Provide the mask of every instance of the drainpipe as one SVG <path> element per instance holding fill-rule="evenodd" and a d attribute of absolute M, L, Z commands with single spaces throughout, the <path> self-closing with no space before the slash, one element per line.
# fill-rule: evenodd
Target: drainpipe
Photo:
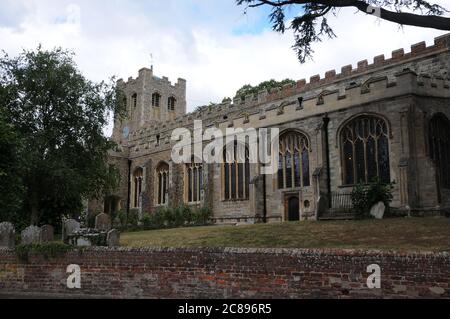
<path fill-rule="evenodd" d="M 332 207 L 331 188 L 331 172 L 330 161 L 331 163 L 330 156 L 330 150 L 328 129 L 330 120 L 327 113 L 323 119 L 324 128 L 325 140 L 326 163 L 327 169 L 327 188 L 328 206 L 331 210 Z"/>
<path fill-rule="evenodd" d="M 131 173 L 132 161 L 130 160 L 128 160 L 128 181 L 127 198 L 127 221 L 130 212 L 131 202 Z"/>

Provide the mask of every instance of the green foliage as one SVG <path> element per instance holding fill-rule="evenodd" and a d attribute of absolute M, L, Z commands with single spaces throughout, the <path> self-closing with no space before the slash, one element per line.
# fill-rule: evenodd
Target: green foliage
<path fill-rule="evenodd" d="M 387 210 L 389 210 L 390 203 L 392 202 L 393 197 L 392 193 L 393 185 L 391 184 L 382 183 L 379 179 L 375 179 L 374 181 L 367 185 L 359 184 L 354 187 L 352 194 L 352 199 L 353 209 L 357 216 L 361 218 L 366 218 L 370 216 L 370 210 L 376 203 L 383 202 L 385 205 Z"/>
<path fill-rule="evenodd" d="M 154 214 L 146 214 L 143 216 L 142 223 L 143 229 L 148 230 L 154 229 L 173 228 L 195 226 L 199 226 L 208 225 L 211 215 L 211 211 L 206 208 L 192 209 L 190 206 L 184 205 L 176 208 L 164 207 L 158 208 Z"/>
<path fill-rule="evenodd" d="M 0 195 L 0 222 L 5 221 L 12 222 L 20 228 L 24 225 L 28 224 L 27 216 L 21 215 L 21 209 L 23 202 L 23 197 L 25 193 L 25 188 L 22 182 L 21 174 L 24 164 L 21 154 L 24 150 L 22 140 L 14 126 L 7 121 L 6 112 L 4 108 L 0 107 Z M 0 86 L 0 101 L 2 98 L 2 91 Z"/>
<path fill-rule="evenodd" d="M 17 203 L 18 207 L 10 209 L 18 216 L 21 211 L 28 224 L 50 223 L 56 226 L 60 224 L 62 214 L 75 216 L 81 212 L 83 198 L 99 197 L 113 191 L 119 183 L 119 175 L 117 169 L 107 163 L 107 152 L 115 147 L 114 143 L 103 136 L 103 128 L 108 124 L 109 114 L 113 111 L 122 114 L 122 103 L 117 103 L 115 83 L 94 83 L 86 79 L 79 71 L 73 59 L 73 54 L 61 49 L 46 51 L 40 47 L 34 51 L 25 51 L 15 58 L 11 58 L 6 54 L 0 57 L 0 145 L 2 156 L 0 160 L 0 173 L 7 183 L 0 187 L 7 187 L 11 184 L 18 186 L 10 191 L 0 191 L 0 207 L 3 202 Z M 10 149 L 9 153 L 4 153 L 3 148 Z M 16 196 L 16 200 L 10 201 L 11 196 Z M 5 175 L 5 170 L 12 173 Z"/>
<path fill-rule="evenodd" d="M 238 97 L 245 98 L 245 96 L 253 94 L 258 94 L 261 90 L 266 90 L 270 91 L 272 89 L 276 88 L 281 89 L 284 85 L 291 84 L 293 84 L 292 85 L 296 83 L 294 80 L 290 79 L 286 79 L 281 81 L 277 81 L 273 79 L 268 81 L 263 82 L 258 85 L 254 87 L 250 85 L 249 84 L 245 85 L 236 92 L 236 96 Z"/>
<path fill-rule="evenodd" d="M 30 254 L 34 254 L 41 255 L 47 260 L 60 257 L 74 249 L 74 247 L 69 245 L 58 243 L 47 243 L 49 244 L 29 245 L 18 245 L 15 249 L 17 255 L 19 260 L 27 264 Z"/>
<path fill-rule="evenodd" d="M 320 42 L 325 38 L 332 38 L 336 37 L 332 27 L 329 23 L 329 18 L 338 15 L 340 9 L 344 7 L 351 7 L 365 14 L 376 12 L 373 7 L 381 8 L 379 18 L 383 19 L 403 25 L 409 25 L 421 27 L 434 28 L 441 30 L 450 30 L 450 18 L 441 16 L 448 12 L 448 8 L 435 4 L 426 0 L 398 0 L 394 1 L 384 0 L 373 0 L 343 1 L 339 0 L 317 1 L 309 1 L 287 0 L 279 1 L 257 0 L 236 0 L 237 5 L 242 5 L 246 7 L 245 12 L 247 14 L 247 8 L 255 8 L 263 6 L 268 7 L 271 11 L 269 17 L 273 30 L 280 33 L 284 33 L 288 29 L 293 31 L 295 39 L 295 43 L 293 47 L 297 54 L 298 58 L 301 63 L 305 62 L 307 58 L 311 58 L 314 52 L 311 46 L 315 43 Z M 292 18 L 292 11 L 300 13 Z M 411 11 L 407 13 L 404 11 Z"/>
<path fill-rule="evenodd" d="M 139 220 L 139 210 L 137 209 L 131 209 L 129 212 L 127 219 L 127 223 L 128 227 L 135 228 L 139 227 L 138 226 Z"/>

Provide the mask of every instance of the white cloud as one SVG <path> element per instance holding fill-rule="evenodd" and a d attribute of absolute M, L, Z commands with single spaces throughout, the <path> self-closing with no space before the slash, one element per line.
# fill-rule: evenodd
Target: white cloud
<path fill-rule="evenodd" d="M 317 74 L 323 75 L 329 69 L 340 69 L 341 65 L 355 64 L 359 61 L 383 53 L 389 57 L 392 50 L 403 47 L 408 51 L 411 44 L 425 40 L 432 45 L 434 37 L 445 33 L 436 30 L 408 27 L 401 29 L 395 24 L 378 21 L 373 17 L 358 13 L 351 9 L 341 10 L 337 18 L 330 19 L 338 38 L 320 43 L 314 46 L 315 51 L 314 60 L 300 66 L 292 49 L 293 37 L 289 32 L 283 35 L 272 32 L 268 24 L 266 31 L 256 34 L 235 34 L 232 30 L 256 22 L 257 12 L 249 12 L 250 18 L 242 16 L 242 8 L 236 7 L 233 1 L 206 1 L 198 0 L 138 1 L 38 0 L 8 1 L 0 3 L 0 12 L 10 12 L 11 16 L 6 21 L 0 13 L 0 48 L 11 54 L 17 54 L 23 48 L 36 48 L 40 42 L 46 49 L 58 46 L 71 49 L 76 53 L 76 61 L 83 72 L 90 78 L 97 81 L 107 79 L 113 75 L 125 78 L 136 76 L 139 69 L 150 64 L 150 53 L 154 54 L 156 75 L 167 76 L 174 82 L 179 76 L 188 80 L 188 109 L 233 95 L 239 87 L 247 83 L 254 84 L 273 78 L 280 80 L 285 78 L 302 79 Z"/>

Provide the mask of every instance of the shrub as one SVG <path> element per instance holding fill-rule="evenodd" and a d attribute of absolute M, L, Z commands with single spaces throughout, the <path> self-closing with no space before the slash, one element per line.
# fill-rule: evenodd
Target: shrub
<path fill-rule="evenodd" d="M 156 210 L 154 214 L 144 214 L 142 221 L 142 228 L 137 226 L 129 223 L 127 230 L 134 230 L 141 229 L 148 230 L 170 228 L 208 225 L 211 217 L 211 211 L 206 208 L 202 208 L 193 210 L 190 206 L 186 205 L 174 208 L 166 207 L 161 207 Z"/>
<path fill-rule="evenodd" d="M 201 225 L 205 225 L 209 224 L 210 219 L 212 215 L 211 211 L 209 208 L 205 208 L 205 207 L 196 210 L 193 215 L 194 217 L 194 224 L 199 226 Z"/>
<path fill-rule="evenodd" d="M 128 214 L 127 223 L 128 227 L 130 227 L 134 229 L 138 228 L 139 222 L 139 210 L 137 209 L 131 209 Z"/>
<path fill-rule="evenodd" d="M 385 205 L 388 212 L 391 201 L 392 202 L 393 197 L 392 194 L 393 185 L 384 183 L 379 180 L 380 179 L 376 179 L 368 185 L 359 184 L 354 187 L 352 194 L 352 199 L 353 209 L 358 217 L 363 218 L 370 217 L 370 210 L 373 206 L 379 202 L 383 202 Z"/>

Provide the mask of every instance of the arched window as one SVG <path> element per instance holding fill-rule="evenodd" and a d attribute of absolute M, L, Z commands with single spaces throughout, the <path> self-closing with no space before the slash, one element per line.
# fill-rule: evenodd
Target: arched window
<path fill-rule="evenodd" d="M 289 132 L 281 136 L 280 141 L 279 167 L 278 174 L 278 185 L 279 189 L 285 189 L 310 186 L 309 150 L 310 151 L 308 139 L 305 135 L 295 132 Z"/>
<path fill-rule="evenodd" d="M 175 111 L 176 102 L 176 98 L 174 97 L 169 97 L 168 100 L 168 110 L 171 111 Z"/>
<path fill-rule="evenodd" d="M 346 185 L 353 185 L 359 183 L 369 183 L 378 178 L 381 182 L 390 183 L 389 142 L 389 137 L 388 126 L 385 120 L 376 116 L 364 115 L 356 118 L 347 124 L 340 132 L 340 143 L 342 154 L 343 183 Z"/>
<path fill-rule="evenodd" d="M 235 141 L 234 146 L 230 145 L 225 148 L 223 156 L 224 160 L 223 170 L 224 182 L 224 200 L 249 200 L 250 171 L 249 152 L 247 147 L 239 145 Z M 228 157 L 229 161 L 226 161 Z"/>
<path fill-rule="evenodd" d="M 152 106 L 155 107 L 160 107 L 161 95 L 158 93 L 154 93 L 152 96 Z"/>
<path fill-rule="evenodd" d="M 156 201 L 157 205 L 165 205 L 168 203 L 168 199 L 169 177 L 169 165 L 165 163 L 161 163 L 157 168 L 156 170 L 157 192 L 156 197 L 157 195 L 157 199 Z"/>
<path fill-rule="evenodd" d="M 132 102 L 133 108 L 136 108 L 137 106 L 137 95 L 135 92 L 132 96 Z"/>
<path fill-rule="evenodd" d="M 197 203 L 201 201 L 201 192 L 203 188 L 203 165 L 199 163 L 192 162 L 192 163 L 186 165 L 186 170 L 185 191 L 186 191 L 185 195 L 187 203 Z"/>
<path fill-rule="evenodd" d="M 435 162 L 437 169 L 438 183 L 440 187 L 446 188 L 450 188 L 450 120 L 443 114 L 437 114 L 430 120 L 429 129 L 429 137 L 430 157 Z"/>
<path fill-rule="evenodd" d="M 137 168 L 139 169 L 136 169 L 133 175 L 133 207 L 135 208 L 140 207 L 140 195 L 142 194 L 143 178 L 143 169 L 141 168 Z"/>

